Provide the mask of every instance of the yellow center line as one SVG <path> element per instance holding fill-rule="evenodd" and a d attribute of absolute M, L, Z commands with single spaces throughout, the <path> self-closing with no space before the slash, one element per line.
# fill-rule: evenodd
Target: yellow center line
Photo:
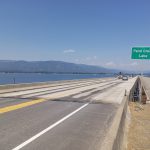
<path fill-rule="evenodd" d="M 40 103 L 46 101 L 46 99 L 36 99 L 38 100 L 34 100 L 27 102 L 26 102 L 19 104 L 14 105 L 1 108 L 0 109 L 0 114 L 1 114 L 11 111 L 23 108 L 29 106 Z"/>

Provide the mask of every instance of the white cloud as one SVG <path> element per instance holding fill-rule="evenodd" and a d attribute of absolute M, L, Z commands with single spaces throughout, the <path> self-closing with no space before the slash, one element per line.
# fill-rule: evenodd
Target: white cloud
<path fill-rule="evenodd" d="M 76 51 L 72 49 L 67 49 L 62 52 L 67 53 L 74 53 Z"/>
<path fill-rule="evenodd" d="M 109 67 L 113 67 L 117 65 L 113 62 L 111 60 L 109 63 L 108 61 L 105 65 Z"/>

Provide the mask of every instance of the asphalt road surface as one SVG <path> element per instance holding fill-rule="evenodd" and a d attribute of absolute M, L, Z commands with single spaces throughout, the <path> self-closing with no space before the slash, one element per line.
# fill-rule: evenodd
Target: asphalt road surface
<path fill-rule="evenodd" d="M 46 85 L 40 85 L 31 87 L 24 87 L 8 89 L 0 89 L 0 150 L 17 150 L 21 149 L 26 150 L 99 150 L 102 144 L 108 129 L 112 122 L 115 114 L 121 102 L 124 95 L 125 90 L 129 91 L 135 81 L 135 78 L 124 81 L 118 79 L 112 78 L 105 78 L 101 79 L 93 79 L 81 80 L 69 81 L 57 83 L 53 83 Z"/>

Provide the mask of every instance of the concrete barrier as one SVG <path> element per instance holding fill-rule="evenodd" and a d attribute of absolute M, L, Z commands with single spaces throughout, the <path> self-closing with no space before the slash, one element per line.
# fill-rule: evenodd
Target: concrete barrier
<path fill-rule="evenodd" d="M 122 149 L 123 141 L 123 133 L 125 125 L 125 121 L 127 108 L 127 103 L 128 105 L 127 99 L 127 95 L 123 100 L 117 111 L 114 119 L 111 126 L 110 125 L 110 129 L 108 131 L 104 140 L 101 148 L 99 149 L 102 150 L 120 150 Z"/>
<path fill-rule="evenodd" d="M 129 92 L 130 93 L 125 93 L 125 97 L 124 95 L 122 102 L 119 107 L 116 113 L 113 121 L 112 124 L 109 129 L 106 135 L 102 145 L 100 149 L 101 150 L 122 150 L 126 149 L 125 133 L 126 127 L 126 122 L 128 107 L 128 102 L 133 98 L 133 94 L 136 87 L 137 81 L 138 83 L 139 78 L 137 78 L 133 86 Z"/>
<path fill-rule="evenodd" d="M 133 98 L 134 92 L 137 86 L 137 83 L 140 83 L 140 78 L 138 76 L 137 79 L 134 84 L 132 88 L 129 93 L 129 99 L 128 97 L 129 101 L 133 101 Z"/>
<path fill-rule="evenodd" d="M 141 77 L 140 76 L 141 86 L 143 89 L 146 95 L 147 99 L 147 101 L 150 101 L 150 98 L 148 94 L 145 86 L 143 82 Z"/>

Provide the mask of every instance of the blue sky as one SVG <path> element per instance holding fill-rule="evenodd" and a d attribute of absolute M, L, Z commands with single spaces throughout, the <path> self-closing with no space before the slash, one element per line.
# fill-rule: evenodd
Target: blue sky
<path fill-rule="evenodd" d="M 138 46 L 150 46 L 150 1 L 148 0 L 0 0 L 0 59 L 23 60 L 58 60 L 77 63 L 81 63 L 102 66 L 110 68 L 118 68 L 130 70 L 150 70 L 150 65 L 149 61 L 143 61 L 131 60 L 131 48 Z"/>

